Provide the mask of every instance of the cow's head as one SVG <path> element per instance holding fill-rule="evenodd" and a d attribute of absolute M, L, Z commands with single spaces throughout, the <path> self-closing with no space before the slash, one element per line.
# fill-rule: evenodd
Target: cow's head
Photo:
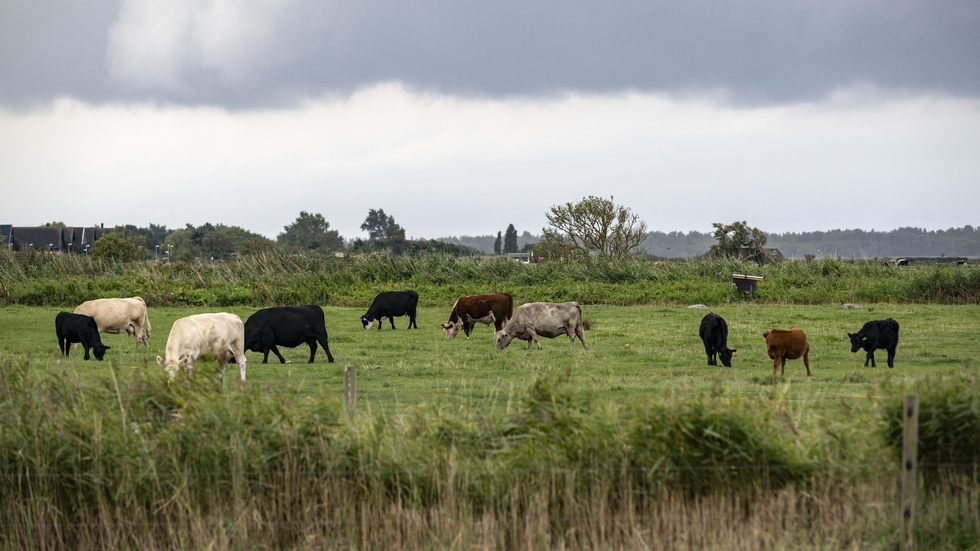
<path fill-rule="evenodd" d="M 373 324 L 373 320 L 368 319 L 365 315 L 361 317 L 361 322 L 364 328 L 365 329 L 369 329 L 371 328 Z"/>
<path fill-rule="evenodd" d="M 496 341 L 495 345 L 496 349 L 501 350 L 505 349 L 509 345 L 513 338 L 513 335 L 506 333 L 506 330 L 502 330 L 496 333 Z"/>
<path fill-rule="evenodd" d="M 732 367 L 731 363 L 732 355 L 738 350 L 734 349 L 730 349 L 726 348 L 718 350 L 718 355 L 724 367 Z"/>
<path fill-rule="evenodd" d="M 95 357 L 98 361 L 102 361 L 104 357 L 106 351 L 110 349 L 110 346 L 105 346 L 101 344 L 95 344 L 92 348 Z"/>
<path fill-rule="evenodd" d="M 449 340 L 454 339 L 458 332 L 460 327 L 462 324 L 458 321 L 449 322 L 441 325 L 444 331 L 444 336 Z"/>
<path fill-rule="evenodd" d="M 862 348 L 863 348 L 866 338 L 866 336 L 858 333 L 854 334 L 848 333 L 849 338 L 851 342 L 852 348 L 852 353 L 856 352 Z"/>
<path fill-rule="evenodd" d="M 164 370 L 168 377 L 168 381 L 173 381 L 176 377 L 177 372 L 180 368 L 185 366 L 187 362 L 186 359 L 177 360 L 169 359 L 165 359 L 159 356 L 156 357 L 157 363 L 164 368 Z"/>

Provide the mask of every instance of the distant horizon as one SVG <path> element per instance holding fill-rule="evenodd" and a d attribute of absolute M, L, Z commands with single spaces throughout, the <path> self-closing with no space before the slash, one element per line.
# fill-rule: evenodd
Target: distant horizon
<path fill-rule="evenodd" d="M 833 228 L 825 230 L 813 230 L 769 231 L 759 227 L 766 235 L 775 235 L 821 233 L 837 231 L 860 231 L 868 233 L 887 233 L 905 229 L 911 229 L 932 232 L 956 230 L 961 230 L 969 227 L 975 230 L 980 227 L 979 225 L 967 224 L 956 226 L 942 227 L 933 229 L 910 225 L 899 226 L 888 230 L 856 228 Z M 436 240 L 469 237 L 473 238 L 490 237 L 496 238 L 496 232 L 488 233 L 465 233 L 453 235 L 443 235 L 436 237 L 411 236 L 406 228 L 406 239 L 413 240 Z M 98 228 L 113 229 L 130 225 L 139 228 L 148 229 L 149 225 L 122 224 L 108 225 L 103 223 L 86 225 L 75 225 L 64 223 L 64 227 L 81 228 Z M 712 235 L 714 230 L 672 230 L 648 229 L 648 233 L 659 233 L 668 234 L 676 232 L 688 235 L 692 233 L 707 234 Z M 199 227 L 209 223 L 214 226 L 237 227 L 243 230 L 263 236 L 275 242 L 278 235 L 272 236 L 265 235 L 243 226 L 232 224 L 206 222 L 193 227 Z M 24 228 L 33 228 L 50 227 L 55 222 L 48 222 L 37 225 L 0 223 L 0 227 L 5 226 Z M 529 233 L 532 237 L 539 238 L 541 229 L 536 233 L 529 230 L 514 226 L 520 238 L 525 233 Z M 367 231 L 360 231 L 366 236 L 348 237 L 340 233 L 346 244 L 357 239 L 367 240 Z M 188 224 L 172 227 L 163 224 L 149 223 L 157 226 L 164 227 L 167 231 L 184 230 Z M 503 234 L 506 226 L 497 231 Z M 718 222 L 729 223 L 736 220 L 720 221 Z M 331 226 L 331 230 L 336 229 Z"/>

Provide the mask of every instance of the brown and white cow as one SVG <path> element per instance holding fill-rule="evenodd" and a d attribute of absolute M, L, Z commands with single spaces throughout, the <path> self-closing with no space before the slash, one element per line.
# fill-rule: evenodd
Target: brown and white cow
<path fill-rule="evenodd" d="M 766 341 L 768 356 L 774 360 L 774 376 L 779 369 L 780 374 L 784 374 L 785 363 L 787 359 L 797 359 L 802 357 L 807 371 L 807 376 L 812 376 L 808 359 L 810 348 L 804 332 L 792 326 L 789 330 L 775 329 L 763 334 Z"/>
<path fill-rule="evenodd" d="M 509 293 L 493 293 L 460 297 L 453 306 L 448 322 L 442 325 L 445 337 L 453 340 L 461 327 L 467 339 L 470 335 L 476 321 L 488 325 L 493 324 L 495 328 L 494 335 L 502 329 L 513 315 L 513 296 Z"/>
<path fill-rule="evenodd" d="M 241 381 L 246 382 L 246 358 L 244 352 L 244 325 L 239 316 L 228 313 L 212 313 L 188 316 L 175 321 L 168 338 L 166 349 L 166 358 L 157 357 L 158 364 L 163 366 L 170 380 L 174 379 L 178 370 L 182 368 L 192 374 L 196 360 L 216 359 L 219 379 L 223 376 L 224 369 L 230 358 L 234 357 L 239 366 Z"/>
<path fill-rule="evenodd" d="M 91 316 L 95 319 L 99 332 L 116 334 L 125 332 L 136 337 L 138 347 L 141 342 L 148 348 L 151 327 L 148 319 L 146 304 L 140 296 L 131 298 L 114 298 L 90 300 L 83 303 L 75 309 L 73 313 Z"/>
<path fill-rule="evenodd" d="M 501 350 L 507 347 L 514 338 L 527 341 L 530 350 L 532 341 L 542 350 L 538 336 L 553 338 L 563 334 L 570 335 L 570 349 L 574 348 L 574 342 L 576 335 L 586 350 L 588 348 L 584 339 L 584 332 L 581 316 L 581 308 L 577 302 L 555 303 L 535 302 L 522 305 L 514 311 L 514 315 L 502 330 L 497 333 L 495 347 Z"/>

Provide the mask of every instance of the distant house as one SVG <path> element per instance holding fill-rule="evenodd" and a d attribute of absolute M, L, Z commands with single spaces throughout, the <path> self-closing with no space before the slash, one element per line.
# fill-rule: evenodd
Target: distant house
<path fill-rule="evenodd" d="M 30 227 L 17 227 L 10 225 L 0 225 L 0 234 L 9 249 L 16 250 L 32 249 L 37 250 L 46 250 L 62 252 L 81 252 L 92 246 L 96 240 L 104 236 L 107 231 L 102 227 L 64 227 L 52 226 Z"/>

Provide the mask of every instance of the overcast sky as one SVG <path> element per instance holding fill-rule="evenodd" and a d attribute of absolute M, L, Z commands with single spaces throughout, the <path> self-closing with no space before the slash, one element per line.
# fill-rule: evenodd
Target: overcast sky
<path fill-rule="evenodd" d="M 932 230 L 980 224 L 980 7 L 976 0 L 691 0 L 682 2 L 434 1 L 212 0 L 1 0 L 0 5 L 0 224 L 35 225 L 58 220 L 70 225 L 231 224 L 274 238 L 303 211 L 320 213 L 346 238 L 367 237 L 359 228 L 370 209 L 385 209 L 413 238 L 493 234 L 511 225 L 539 234 L 551 206 L 597 194 L 629 207 L 654 231 L 711 231 L 711 223 L 742 220 L 767 232 L 918 227 Z"/>

